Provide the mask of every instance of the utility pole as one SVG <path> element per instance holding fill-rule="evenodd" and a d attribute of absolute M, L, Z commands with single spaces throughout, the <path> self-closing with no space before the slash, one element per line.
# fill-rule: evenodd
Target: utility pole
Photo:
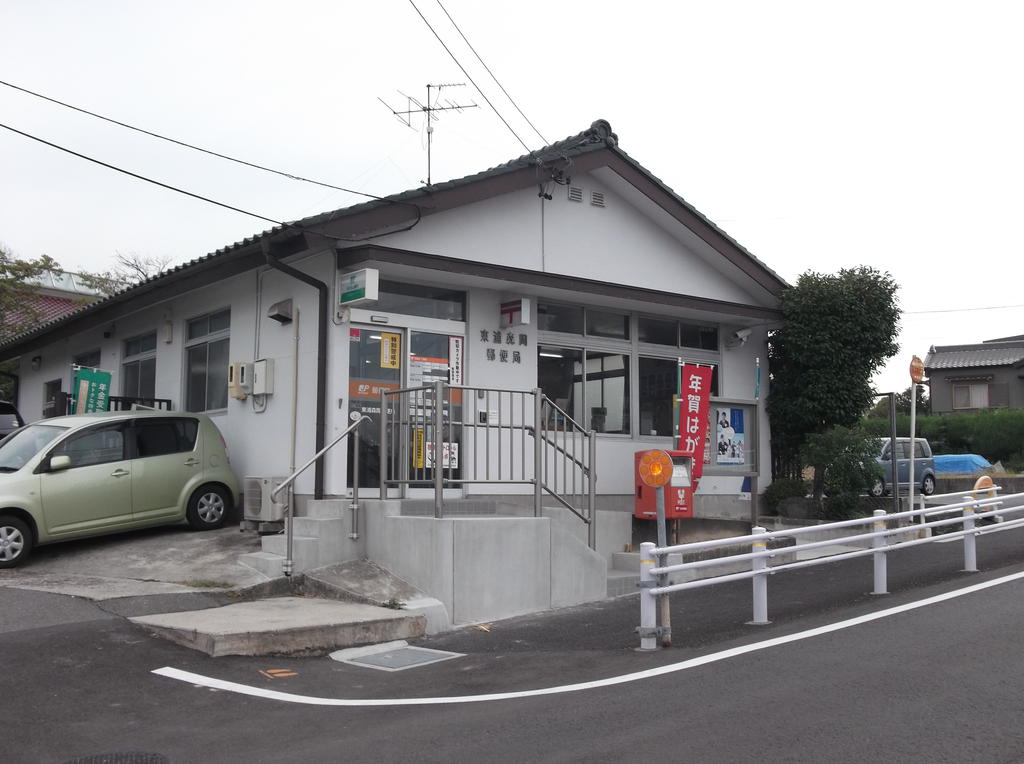
<path fill-rule="evenodd" d="M 465 109 L 478 107 L 475 103 L 467 104 L 458 104 L 446 99 L 442 105 L 440 101 L 442 88 L 463 87 L 465 83 L 445 83 L 447 84 L 426 85 L 427 95 L 425 103 L 398 91 L 407 101 L 406 110 L 396 110 L 381 98 L 377 99 L 383 104 L 405 125 L 413 129 L 411 114 L 420 113 L 425 115 L 427 138 L 427 173 L 426 186 L 431 186 L 431 149 L 433 129 L 432 122 L 438 119 L 437 112 L 453 110 L 460 112 Z M 432 97 L 432 90 L 437 92 Z"/>

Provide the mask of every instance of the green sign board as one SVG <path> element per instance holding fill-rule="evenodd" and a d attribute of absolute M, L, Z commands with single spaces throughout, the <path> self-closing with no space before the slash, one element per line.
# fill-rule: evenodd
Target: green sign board
<path fill-rule="evenodd" d="M 111 376 L 110 372 L 86 368 L 78 368 L 75 373 L 74 390 L 75 404 L 74 413 L 87 413 L 104 411 L 108 410 L 108 400 L 110 388 Z"/>
<path fill-rule="evenodd" d="M 357 271 L 339 274 L 338 289 L 339 297 L 338 301 L 340 305 L 352 305 L 364 302 L 377 300 L 379 293 L 379 271 L 375 269 L 364 269 Z"/>

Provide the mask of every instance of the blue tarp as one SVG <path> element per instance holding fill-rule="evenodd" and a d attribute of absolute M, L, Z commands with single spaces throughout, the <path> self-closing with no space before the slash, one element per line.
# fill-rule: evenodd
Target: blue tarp
<path fill-rule="evenodd" d="M 936 474 L 948 473 L 971 474 L 980 472 L 991 466 L 990 462 L 980 455 L 972 454 L 958 454 L 954 455 L 934 455 L 934 462 Z"/>

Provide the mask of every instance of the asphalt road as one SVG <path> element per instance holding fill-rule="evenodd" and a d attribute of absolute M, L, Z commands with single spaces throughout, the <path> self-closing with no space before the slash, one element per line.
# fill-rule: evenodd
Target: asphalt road
<path fill-rule="evenodd" d="M 1024 666 L 1018 658 L 1024 621 L 1024 578 L 1007 578 L 1024 571 L 1024 531 L 1016 530 L 979 538 L 979 573 L 962 575 L 959 543 L 933 544 L 890 555 L 890 595 L 871 596 L 871 561 L 858 560 L 773 576 L 769 585 L 769 626 L 750 627 L 750 584 L 729 584 L 673 595 L 674 648 L 653 653 L 636 653 L 637 599 L 633 597 L 461 630 L 421 641 L 422 646 L 464 653 L 460 658 L 399 672 L 382 672 L 326 658 L 211 658 L 152 637 L 94 603 L 47 593 L 0 588 L 0 661 L 4 683 L 4 762 L 60 762 L 102 753 L 156 753 L 173 762 L 623 761 L 641 758 L 694 762 L 1024 762 L 1024 728 L 1020 703 Z M 322 706 L 300 700 L 437 698 L 554 688 L 582 681 L 595 684 L 575 691 L 475 702 L 364 706 Z M 165 666 L 285 696 L 259 697 L 201 686 L 152 673 Z M 1006 578 L 1001 583 L 920 607 L 806 636 L 806 632 Z M 657 671 L 689 661 L 698 665 L 609 685 L 601 682 L 643 671 Z"/>

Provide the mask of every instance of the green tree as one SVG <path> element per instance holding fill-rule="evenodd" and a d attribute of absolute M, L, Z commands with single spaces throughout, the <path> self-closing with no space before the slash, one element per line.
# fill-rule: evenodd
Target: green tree
<path fill-rule="evenodd" d="M 88 273 L 78 274 L 85 285 L 105 294 L 111 294 L 157 276 L 166 271 L 171 261 L 170 256 L 145 256 L 134 253 L 126 254 L 118 252 L 115 258 L 115 265 L 113 269 L 97 273 Z"/>
<path fill-rule="evenodd" d="M 896 297 L 897 285 L 890 275 L 864 265 L 831 275 L 807 272 L 780 299 L 785 324 L 770 334 L 768 352 L 771 389 L 767 405 L 772 431 L 773 477 L 799 477 L 801 467 L 800 450 L 808 436 L 839 426 L 852 427 L 875 402 L 871 379 L 875 371 L 898 350 L 897 339 L 900 315 Z"/>

